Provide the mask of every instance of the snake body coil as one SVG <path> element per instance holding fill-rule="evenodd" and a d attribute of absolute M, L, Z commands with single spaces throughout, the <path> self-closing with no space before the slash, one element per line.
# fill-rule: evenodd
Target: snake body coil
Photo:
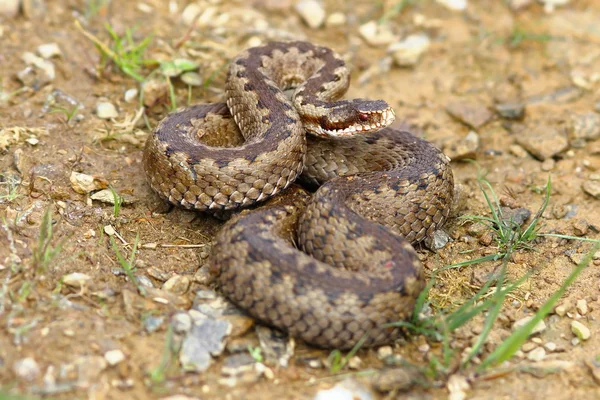
<path fill-rule="evenodd" d="M 275 203 L 235 217 L 224 226 L 216 237 L 210 263 L 223 292 L 232 301 L 255 317 L 315 345 L 348 349 L 362 339 L 365 346 L 383 344 L 398 336 L 399 329 L 388 325 L 410 316 L 416 297 L 423 287 L 422 269 L 412 245 L 430 235 L 446 221 L 453 192 L 453 179 L 447 158 L 430 144 L 406 132 L 385 128 L 393 119 L 393 113 L 385 101 L 337 100 L 347 90 L 349 74 L 342 60 L 331 50 L 303 42 L 269 44 L 248 50 L 232 61 L 226 86 L 227 106 L 221 103 L 194 106 L 170 115 L 161 122 L 147 142 L 144 157 L 144 167 L 150 183 L 160 196 L 177 205 L 202 211 L 230 210 L 250 206 L 272 197 L 287 187 L 302 173 L 302 181 L 321 186 L 310 200 L 300 194 L 292 198 L 295 204 Z M 291 87 L 296 88 L 290 102 L 282 91 Z M 314 134 L 307 138 L 304 129 Z M 318 136 L 339 137 L 326 139 Z"/>

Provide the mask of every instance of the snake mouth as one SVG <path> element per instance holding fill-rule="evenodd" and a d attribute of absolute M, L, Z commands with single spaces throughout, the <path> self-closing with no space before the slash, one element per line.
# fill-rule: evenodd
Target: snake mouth
<path fill-rule="evenodd" d="M 346 137 L 355 136 L 359 134 L 369 133 L 380 129 L 390 125 L 395 120 L 395 114 L 392 108 L 388 108 L 383 110 L 361 111 L 358 114 L 358 118 L 349 125 L 347 121 L 341 122 L 339 123 L 331 122 L 327 124 L 322 124 L 318 133 L 320 136 L 333 137 Z M 339 125 L 343 126 L 338 128 Z"/>

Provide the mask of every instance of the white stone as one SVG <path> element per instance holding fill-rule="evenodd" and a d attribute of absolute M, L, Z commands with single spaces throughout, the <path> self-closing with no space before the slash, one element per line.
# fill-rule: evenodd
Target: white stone
<path fill-rule="evenodd" d="M 314 29 L 318 28 L 323 25 L 326 17 L 326 13 L 325 10 L 320 2 L 315 0 L 302 0 L 295 4 L 295 9 L 305 23 L 310 27 Z"/>
<path fill-rule="evenodd" d="M 546 352 L 544 348 L 542 347 L 537 347 L 531 351 L 527 354 L 527 358 L 532 361 L 539 361 L 543 360 L 546 356 Z"/>
<path fill-rule="evenodd" d="M 542 332 L 546 329 L 546 325 L 544 321 L 540 320 L 534 327 L 530 333 L 530 335 L 531 335 Z M 533 317 L 526 317 L 516 321 L 513 325 L 513 330 L 516 330 L 521 327 L 528 323 Z"/>
<path fill-rule="evenodd" d="M 112 350 L 105 352 L 104 357 L 107 362 L 110 366 L 114 366 L 121 362 L 125 360 L 125 355 L 121 350 L 117 349 L 113 350 Z"/>
<path fill-rule="evenodd" d="M 407 37 L 403 40 L 389 46 L 388 51 L 392 55 L 397 66 L 406 67 L 414 66 L 418 62 L 422 55 L 430 46 L 430 39 L 426 34 L 422 33 L 418 34 L 414 34 Z"/>
<path fill-rule="evenodd" d="M 369 21 L 359 27 L 359 33 L 367 43 L 374 46 L 387 45 L 394 42 L 398 41 L 399 37 L 392 30 L 389 24 L 379 24 L 375 21 Z"/>
<path fill-rule="evenodd" d="M 131 88 L 126 91 L 124 95 L 124 100 L 128 103 L 130 103 L 136 100 L 139 92 L 137 88 Z"/>
<path fill-rule="evenodd" d="M 591 337 L 591 333 L 589 328 L 582 323 L 578 321 L 572 321 L 571 324 L 571 329 L 574 334 L 581 340 L 587 340 Z"/>
<path fill-rule="evenodd" d="M 46 43 L 48 44 L 43 44 L 37 47 L 38 54 L 45 59 L 48 59 L 54 57 L 60 56 L 63 54 L 62 53 L 59 47 L 56 43 Z"/>
<path fill-rule="evenodd" d="M 462 11 L 466 9 L 467 7 L 467 0 L 436 0 L 437 3 L 443 5 L 449 9 L 455 11 Z"/>
<path fill-rule="evenodd" d="M 63 283 L 67 285 L 72 287 L 77 288 L 85 287 L 91 279 L 89 275 L 82 273 L 76 272 L 69 274 L 65 275 L 62 279 Z"/>
<path fill-rule="evenodd" d="M 578 311 L 582 316 L 587 314 L 588 312 L 588 308 L 587 301 L 584 299 L 580 299 L 582 300 L 578 300 L 576 304 L 576 307 Z"/>
<path fill-rule="evenodd" d="M 108 120 L 111 119 L 118 117 L 118 113 L 115 106 L 112 103 L 108 102 L 98 102 L 95 109 L 96 114 L 99 118 Z"/>
<path fill-rule="evenodd" d="M 328 16 L 325 23 L 327 27 L 340 26 L 346 24 L 347 20 L 346 15 L 341 12 L 334 12 Z"/>

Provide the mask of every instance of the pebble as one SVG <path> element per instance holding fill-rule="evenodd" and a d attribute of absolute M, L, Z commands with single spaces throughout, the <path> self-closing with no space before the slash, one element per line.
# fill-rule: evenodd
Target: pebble
<path fill-rule="evenodd" d="M 312 400 L 373 400 L 374 397 L 370 390 L 357 381 L 349 378 L 329 389 L 325 390 L 320 390 Z"/>
<path fill-rule="evenodd" d="M 542 162 L 541 169 L 546 172 L 552 171 L 554 168 L 556 164 L 556 162 L 552 159 L 547 159 Z"/>
<path fill-rule="evenodd" d="M 408 391 L 416 382 L 416 376 L 406 368 L 392 368 L 390 369 L 385 369 L 377 374 L 372 380 L 372 386 L 376 391 L 384 393 L 393 392 L 395 393 Z"/>
<path fill-rule="evenodd" d="M 346 16 L 344 13 L 340 12 L 334 12 L 328 16 L 325 23 L 327 27 L 333 27 L 342 26 L 346 24 L 347 20 Z"/>
<path fill-rule="evenodd" d="M 87 194 L 94 191 L 107 188 L 108 183 L 105 179 L 73 171 L 70 176 L 71 185 L 74 191 L 80 194 Z"/>
<path fill-rule="evenodd" d="M 577 306 L 576 304 L 577 310 L 581 315 L 585 315 L 587 314 L 589 310 L 587 305 L 587 301 L 584 299 L 580 299 L 582 300 L 577 300 Z"/>
<path fill-rule="evenodd" d="M 448 379 L 447 386 L 449 393 L 448 400 L 462 400 L 466 399 L 466 391 L 470 389 L 470 386 L 468 382 L 466 377 L 456 374 L 454 374 Z"/>
<path fill-rule="evenodd" d="M 169 85 L 163 80 L 150 79 L 144 84 L 142 88 L 143 96 L 143 100 L 144 106 L 150 108 L 160 103 L 165 100 L 168 96 L 169 90 Z"/>
<path fill-rule="evenodd" d="M 348 360 L 348 364 L 347 364 L 350 369 L 356 370 L 360 369 L 363 365 L 363 363 L 362 359 L 358 356 L 353 356 Z"/>
<path fill-rule="evenodd" d="M 76 273 L 71 273 L 63 276 L 62 281 L 63 283 L 74 288 L 82 288 L 86 286 L 92 279 L 89 275 L 82 273 L 74 272 Z"/>
<path fill-rule="evenodd" d="M 61 56 L 63 54 L 62 53 L 59 47 L 56 43 L 46 43 L 48 44 L 43 44 L 38 46 L 37 51 L 40 56 L 45 59 L 49 59 L 55 57 Z"/>
<path fill-rule="evenodd" d="M 225 315 L 221 318 L 226 320 L 230 322 L 232 326 L 230 337 L 234 338 L 243 336 L 254 326 L 255 320 L 251 318 L 246 315 L 238 314 L 234 314 L 230 315 Z"/>
<path fill-rule="evenodd" d="M 591 336 L 591 332 L 587 326 L 586 326 L 582 323 L 578 321 L 572 321 L 571 324 L 571 328 L 572 332 L 576 335 L 578 339 L 583 340 L 588 340 Z"/>
<path fill-rule="evenodd" d="M 521 346 L 521 350 L 526 353 L 527 353 L 538 347 L 537 344 L 536 344 L 532 342 L 526 342 Z"/>
<path fill-rule="evenodd" d="M 92 194 L 90 197 L 93 200 L 99 201 L 103 203 L 115 205 L 115 196 L 112 190 L 108 189 L 103 189 Z M 132 204 L 135 200 L 130 196 L 116 194 L 121 200 L 121 204 Z"/>
<path fill-rule="evenodd" d="M 524 9 L 531 5 L 533 2 L 533 0 L 508 0 L 508 5 L 512 11 L 519 11 Z"/>
<path fill-rule="evenodd" d="M 226 378 L 218 380 L 220 384 L 232 387 L 242 383 L 254 383 L 262 376 L 265 370 L 265 366 L 256 362 L 256 361 L 248 352 L 244 353 L 235 354 L 224 359 L 221 370 L 221 372 Z"/>
<path fill-rule="evenodd" d="M 192 327 L 192 320 L 191 316 L 187 313 L 183 312 L 179 312 L 172 316 L 171 325 L 175 333 L 182 334 L 188 333 Z"/>
<path fill-rule="evenodd" d="M 572 225 L 573 225 L 574 234 L 578 236 L 583 236 L 587 234 L 589 228 L 589 224 L 586 220 L 582 219 L 578 219 L 574 221 Z"/>
<path fill-rule="evenodd" d="M 557 347 L 556 343 L 552 342 L 548 342 L 544 344 L 544 347 L 547 351 L 552 352 L 556 351 Z"/>
<path fill-rule="evenodd" d="M 112 103 L 103 101 L 96 104 L 95 112 L 98 117 L 102 119 L 109 120 L 118 117 L 118 113 L 116 107 Z"/>
<path fill-rule="evenodd" d="M 559 6 L 565 5 L 569 3 L 569 0 L 540 0 L 540 2 L 544 4 L 544 11 L 548 13 L 549 13 L 553 12 L 556 7 Z"/>
<path fill-rule="evenodd" d="M 226 321 L 209 318 L 208 318 L 193 324 L 191 329 L 184 340 L 180 351 L 179 360 L 184 370 L 190 371 L 201 372 L 207 369 L 212 364 L 212 356 L 217 356 L 221 354 L 225 346 L 224 339 L 231 332 L 231 324 Z"/>
<path fill-rule="evenodd" d="M 30 52 L 25 52 L 22 57 L 23 61 L 30 67 L 23 70 L 16 75 L 22 83 L 31 87 L 40 87 L 54 80 L 56 76 L 56 73 L 54 65 L 51 61 L 46 60 Z M 41 76 L 36 72 L 41 71 Z"/>
<path fill-rule="evenodd" d="M 180 275 L 176 274 L 170 278 L 163 284 L 162 289 L 178 295 L 182 295 L 186 293 L 190 287 L 191 281 L 189 277 L 184 275 Z"/>
<path fill-rule="evenodd" d="M 377 355 L 378 359 L 382 360 L 389 357 L 393 355 L 393 350 L 391 346 L 382 346 L 377 349 Z"/>
<path fill-rule="evenodd" d="M 481 104 L 477 103 L 457 101 L 453 101 L 446 105 L 446 112 L 454 118 L 475 130 L 483 126 L 491 119 L 493 115 L 487 107 Z"/>
<path fill-rule="evenodd" d="M 540 320 L 534 327 L 530 333 L 530 335 L 533 335 L 542 332 L 546 329 L 546 325 L 544 321 L 545 320 Z M 528 323 L 533 317 L 525 317 L 514 322 L 513 327 L 513 331 L 516 330 L 521 327 Z"/>
<path fill-rule="evenodd" d="M 600 199 L 600 182 L 595 180 L 587 180 L 582 184 L 582 188 L 584 192 L 593 197 L 597 199 Z"/>
<path fill-rule="evenodd" d="M 259 340 L 260 346 L 263 352 L 263 356 L 268 363 L 276 364 L 281 367 L 287 367 L 291 358 L 294 354 L 295 348 L 295 341 L 282 332 L 275 330 L 269 328 L 258 324 L 255 329 Z"/>
<path fill-rule="evenodd" d="M 8 18 L 12 18 L 16 17 L 19 12 L 20 2 L 20 0 L 4 0 L 0 1 L 0 15 L 1 15 Z"/>
<path fill-rule="evenodd" d="M 375 21 L 369 21 L 359 27 L 359 33 L 368 44 L 374 46 L 388 45 L 392 43 L 397 42 L 399 38 L 392 30 L 389 24 L 380 24 Z"/>
<path fill-rule="evenodd" d="M 154 288 L 154 284 L 152 283 L 151 279 L 144 275 L 137 275 L 135 278 L 138 284 L 140 284 L 148 288 Z"/>
<path fill-rule="evenodd" d="M 13 366 L 13 370 L 16 376 L 21 379 L 31 382 L 41 375 L 40 368 L 36 361 L 32 357 L 28 357 L 16 361 Z"/>
<path fill-rule="evenodd" d="M 581 114 L 576 114 L 571 116 L 570 124 L 568 132 L 569 140 L 572 147 L 581 148 L 585 146 L 586 141 L 592 141 L 600 138 L 600 114 L 592 112 Z"/>
<path fill-rule="evenodd" d="M 124 94 L 124 99 L 127 103 L 131 103 L 137 100 L 137 99 L 139 92 L 137 88 L 130 88 L 132 89 L 128 89 Z"/>
<path fill-rule="evenodd" d="M 105 352 L 104 357 L 107 362 L 109 366 L 114 366 L 125 360 L 125 354 L 120 350 L 118 349 L 114 349 L 116 350 L 112 350 Z"/>
<path fill-rule="evenodd" d="M 567 310 L 566 306 L 562 305 L 558 305 L 560 306 L 556 306 L 554 311 L 555 313 L 556 314 L 562 317 L 566 316 Z"/>
<path fill-rule="evenodd" d="M 566 136 L 555 127 L 542 125 L 533 129 L 526 129 L 516 136 L 516 141 L 531 154 L 538 159 L 543 161 L 552 157 L 562 152 L 568 148 L 568 141 Z"/>
<path fill-rule="evenodd" d="M 521 226 L 529 219 L 531 215 L 531 211 L 528 209 L 520 207 L 515 209 L 513 209 L 506 207 L 502 207 L 502 218 L 507 224 L 512 223 Z"/>
<path fill-rule="evenodd" d="M 193 71 L 187 71 L 189 72 L 184 72 L 181 76 L 181 80 L 187 85 L 191 86 L 196 87 L 202 86 L 204 82 L 201 75 L 197 72 Z"/>
<path fill-rule="evenodd" d="M 419 34 L 414 34 L 407 37 L 403 40 L 393 44 L 388 47 L 388 53 L 392 54 L 395 64 L 401 67 L 411 67 L 417 64 L 422 55 L 430 46 L 430 39 L 426 34 L 421 33 Z"/>
<path fill-rule="evenodd" d="M 462 11 L 466 9 L 467 7 L 467 0 L 436 0 L 437 3 L 442 5 L 451 10 L 456 11 Z"/>
<path fill-rule="evenodd" d="M 538 347 L 530 351 L 527 355 L 527 359 L 528 359 L 535 362 L 543 360 L 546 356 L 546 350 L 542 347 Z"/>
<path fill-rule="evenodd" d="M 426 238 L 425 244 L 429 249 L 434 250 L 438 250 L 443 248 L 447 245 L 450 240 L 450 236 L 444 231 L 440 229 L 434 231 L 434 233 L 431 238 L 432 239 Z"/>
<path fill-rule="evenodd" d="M 515 102 L 513 103 L 504 103 L 496 105 L 495 109 L 499 116 L 505 119 L 514 120 L 522 120 L 525 115 L 525 105 L 522 103 Z"/>
<path fill-rule="evenodd" d="M 164 322 L 165 318 L 164 316 L 152 316 L 152 315 L 145 318 L 143 318 L 143 322 L 144 328 L 146 332 L 151 333 L 156 332 L 161 327 Z"/>
<path fill-rule="evenodd" d="M 480 139 L 478 134 L 474 131 L 470 131 L 465 137 L 460 138 L 454 137 L 445 144 L 443 148 L 444 154 L 454 161 L 465 159 L 475 159 L 480 145 Z"/>
<path fill-rule="evenodd" d="M 320 1 L 314 0 L 302 0 L 295 4 L 295 9 L 302 19 L 310 28 L 314 29 L 318 28 L 322 26 L 324 22 L 326 17 L 326 13 L 323 6 Z"/>

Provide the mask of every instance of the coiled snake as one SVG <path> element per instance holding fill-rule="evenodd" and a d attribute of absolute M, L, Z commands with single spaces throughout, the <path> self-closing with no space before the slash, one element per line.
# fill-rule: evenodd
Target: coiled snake
<path fill-rule="evenodd" d="M 411 315 L 416 298 L 424 285 L 421 265 L 411 245 L 430 235 L 446 221 L 453 195 L 453 177 L 447 158 L 429 143 L 408 133 L 384 127 L 392 123 L 394 113 L 382 100 L 339 100 L 349 85 L 349 73 L 342 59 L 330 49 L 303 42 L 273 42 L 244 52 L 231 62 L 226 83 L 227 105 L 221 103 L 197 105 L 172 114 L 161 121 L 147 142 L 144 154 L 144 168 L 151 186 L 159 195 L 175 205 L 202 211 L 224 211 L 253 206 L 283 191 L 302 173 L 301 180 L 320 187 L 312 197 L 296 194 L 290 202 L 270 200 L 269 204 L 237 216 L 225 224 L 216 237 L 211 256 L 211 267 L 224 294 L 232 301 L 256 318 L 317 346 L 349 349 L 361 339 L 366 347 L 390 342 L 399 335 L 399 328 L 389 325 Z M 289 101 L 283 90 L 296 88 Z"/>

